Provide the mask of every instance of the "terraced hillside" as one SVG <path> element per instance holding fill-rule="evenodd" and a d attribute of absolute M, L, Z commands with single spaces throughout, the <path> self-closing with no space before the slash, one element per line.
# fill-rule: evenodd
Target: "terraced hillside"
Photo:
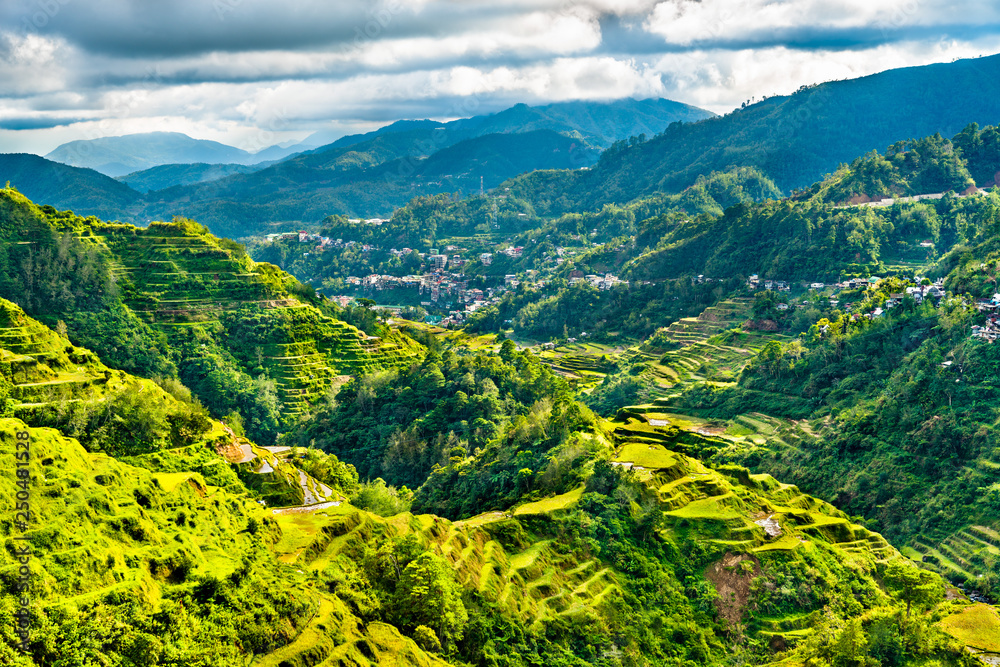
<path fill-rule="evenodd" d="M 13 462 L 15 443 L 28 443 L 27 476 L 10 474 L 0 478 L 0 497 L 11 508 L 17 491 L 30 500 L 26 523 L 0 522 L 0 537 L 11 543 L 16 533 L 31 548 L 32 642 L 27 657 L 16 655 L 8 642 L 0 640 L 0 663 L 14 665 L 51 664 L 76 650 L 88 659 L 127 653 L 143 664 L 158 664 L 163 651 L 190 665 L 195 655 L 211 664 L 230 665 L 255 656 L 265 664 L 277 664 L 297 645 L 313 646 L 317 632 L 342 644 L 342 664 L 365 665 L 396 661 L 420 665 L 442 664 L 388 624 L 365 625 L 337 597 L 315 591 L 274 559 L 270 549 L 276 528 L 261 504 L 318 508 L 347 502 L 341 490 L 318 481 L 296 467 L 287 450 L 258 447 L 220 423 L 203 418 L 200 427 L 183 420 L 187 408 L 150 381 L 106 368 L 93 352 L 73 345 L 8 302 L 0 299 L 0 414 L 9 408 L 22 419 L 0 418 L 0 453 Z M 185 427 L 180 439 L 175 429 L 155 433 L 148 443 L 127 411 L 135 402 L 120 402 L 123 394 L 139 400 L 148 423 L 167 415 L 166 423 Z M 96 428 L 88 416 L 110 404 L 109 418 L 123 423 L 130 446 L 124 454 L 97 445 L 115 442 L 114 429 Z M 9 548 L 0 557 L 5 594 L 17 583 L 18 559 Z M 90 442 L 89 449 L 55 429 L 30 425 L 53 422 L 69 427 L 81 421 Z M 185 618 L 213 631 L 193 635 L 175 615 L 184 609 Z M 42 628 L 60 628 L 60 641 L 54 645 L 44 642 Z M 107 614 L 124 624 L 111 634 L 100 625 Z M 154 630 L 155 624 L 169 617 L 173 631 Z"/>
<path fill-rule="evenodd" d="M 614 618 L 628 595 L 628 571 L 594 551 L 567 548 L 562 524 L 578 514 L 586 490 L 582 487 L 561 495 L 453 522 L 428 515 L 403 514 L 384 519 L 345 505 L 308 512 L 280 513 L 276 518 L 284 534 L 277 547 L 283 559 L 317 575 L 344 559 L 358 561 L 385 545 L 412 539 L 448 561 L 462 586 L 517 620 L 532 634 L 543 635 L 559 625 L 581 623 L 588 617 Z M 722 595 L 717 601 L 718 613 L 732 627 L 743 623 L 749 600 L 745 593 L 730 598 L 723 594 L 748 572 L 766 579 L 776 564 L 790 561 L 824 562 L 825 576 L 841 576 L 844 567 L 863 571 L 900 556 L 881 536 L 851 522 L 842 512 L 766 475 L 750 475 L 745 469 L 732 467 L 715 470 L 664 444 L 678 445 L 678 429 L 652 426 L 654 420 L 609 423 L 616 444 L 612 465 L 640 481 L 658 507 L 657 538 L 670 545 L 699 543 L 711 562 L 705 573 Z M 777 638 L 788 647 L 809 636 L 823 621 L 818 608 L 792 614 L 754 615 L 747 631 L 767 641 Z M 877 595 L 877 588 L 867 582 L 869 592 Z"/>
<path fill-rule="evenodd" d="M 284 428 L 326 392 L 337 377 L 402 366 L 420 354 L 420 347 L 404 335 L 384 328 L 384 335 L 370 336 L 337 318 L 338 308 L 273 265 L 253 262 L 239 244 L 212 236 L 205 227 L 186 219 L 152 223 L 146 228 L 109 223 L 37 206 L 13 189 L 0 189 L 0 242 L 6 243 L 8 261 L 0 275 L 0 295 L 16 302 L 50 326 L 65 320 L 70 338 L 100 351 L 108 364 L 150 377 L 180 373 L 217 417 L 241 410 L 245 421 L 251 421 L 253 410 L 235 399 L 209 395 L 182 366 L 200 353 L 213 357 L 212 366 L 228 365 L 228 379 L 210 382 L 213 386 L 251 384 L 256 380 L 274 381 Z"/>
<path fill-rule="evenodd" d="M 755 461 L 771 457 L 800 456 L 820 439 L 830 436 L 831 420 L 816 421 L 781 419 L 758 412 L 739 414 L 727 420 L 715 420 L 673 413 L 674 401 L 671 396 L 644 406 L 634 406 L 621 411 L 626 421 L 615 432 L 650 442 L 663 442 L 672 447 L 693 452 L 716 463 Z M 996 577 L 1000 560 L 1000 525 L 988 521 L 969 525 L 937 539 L 927 535 L 918 536 L 901 549 L 906 556 L 955 583 L 975 589 L 978 582 Z M 988 457 L 980 457 L 975 462 L 975 467 L 990 474 L 1000 473 L 1000 464 Z"/>
<path fill-rule="evenodd" d="M 706 341 L 713 336 L 741 324 L 748 319 L 750 306 L 750 299 L 734 297 L 707 308 L 696 318 L 683 318 L 671 324 L 666 330 L 665 334 L 667 338 L 681 344 L 688 345 Z"/>
<path fill-rule="evenodd" d="M 272 265 L 255 263 L 236 245 L 212 236 L 203 228 L 186 220 L 172 223 L 153 223 L 146 229 L 117 225 L 102 225 L 96 238 L 114 253 L 116 273 L 136 289 L 127 299 L 128 306 L 174 338 L 185 335 L 190 327 L 223 327 L 233 353 L 243 361 L 247 370 L 260 368 L 276 379 L 281 399 L 289 415 L 298 414 L 326 392 L 335 376 L 358 374 L 405 364 L 416 354 L 416 347 L 401 335 L 391 335 L 385 339 L 368 336 L 350 325 L 321 313 L 317 307 L 298 300 L 290 292 L 297 282 Z"/>
<path fill-rule="evenodd" d="M 342 644 L 341 658 L 324 664 L 372 665 L 391 661 L 419 665 L 445 664 L 426 653 L 390 625 L 361 623 L 344 602 L 305 583 L 292 569 L 271 560 L 268 547 L 274 528 L 260 506 L 245 494 L 212 485 L 199 472 L 161 473 L 126 464 L 104 454 L 88 453 L 76 442 L 51 429 L 32 428 L 17 419 L 0 419 L 0 450 L 13 460 L 15 432 L 28 433 L 31 450 L 31 521 L 22 534 L 31 550 L 31 639 L 27 656 L 18 653 L 5 641 L 0 643 L 0 663 L 12 665 L 52 664 L 74 654 L 92 659 L 127 654 L 143 664 L 158 664 L 165 651 L 188 665 L 199 659 L 217 665 L 243 664 L 256 655 L 257 664 L 278 664 L 288 652 L 303 645 L 315 653 L 317 635 Z M 0 568 L 5 581 L 12 581 L 19 565 L 11 550 L 2 550 Z M 16 478 L 6 475 L 0 481 L 0 494 L 12 508 Z M 60 642 L 46 645 L 41 628 L 60 632 Z M 0 525 L 1 536 L 8 541 L 16 534 L 11 521 Z M 103 625 L 106 617 L 114 617 L 119 625 L 112 633 Z M 191 622 L 211 631 L 192 631 Z"/>
<path fill-rule="evenodd" d="M 114 376 L 90 351 L 75 346 L 40 323 L 30 318 L 16 305 L 0 298 L 0 370 L 13 383 L 10 395 L 17 405 L 33 406 L 78 395 L 89 388 L 106 384 Z"/>
<path fill-rule="evenodd" d="M 551 350 L 538 350 L 539 357 L 556 372 L 570 380 L 579 391 L 589 393 L 601 384 L 608 376 L 637 378 L 649 388 L 650 395 L 644 400 L 655 399 L 666 405 L 694 384 L 707 381 L 716 384 L 732 383 L 737 379 L 744 366 L 771 340 L 785 341 L 788 337 L 775 333 L 739 330 L 739 326 L 747 320 L 748 300 L 736 298 L 705 309 L 697 318 L 688 318 L 656 332 L 654 336 L 639 344 L 612 346 L 588 342 L 579 342 L 562 345 Z"/>

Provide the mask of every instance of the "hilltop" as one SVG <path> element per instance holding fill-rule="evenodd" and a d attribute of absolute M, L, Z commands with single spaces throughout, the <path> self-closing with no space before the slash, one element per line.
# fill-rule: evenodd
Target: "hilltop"
<path fill-rule="evenodd" d="M 0 179 L 9 182 L 23 191 L 26 196 L 38 201 L 57 204 L 61 207 L 75 209 L 85 216 L 93 215 L 109 219 L 130 219 L 140 205 L 141 195 L 126 185 L 93 170 L 66 166 L 34 155 L 24 154 L 0 154 Z"/>

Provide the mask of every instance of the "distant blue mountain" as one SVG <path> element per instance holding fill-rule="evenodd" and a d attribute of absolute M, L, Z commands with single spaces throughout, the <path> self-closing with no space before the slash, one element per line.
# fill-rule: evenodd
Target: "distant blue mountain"
<path fill-rule="evenodd" d="M 231 163 L 247 165 L 284 158 L 296 151 L 275 146 L 255 154 L 214 141 L 194 139 L 182 133 L 170 132 L 152 132 L 69 142 L 60 146 L 44 157 L 68 165 L 93 169 L 113 177 L 121 176 L 166 164 L 184 164 L 203 163 L 214 164 Z"/>

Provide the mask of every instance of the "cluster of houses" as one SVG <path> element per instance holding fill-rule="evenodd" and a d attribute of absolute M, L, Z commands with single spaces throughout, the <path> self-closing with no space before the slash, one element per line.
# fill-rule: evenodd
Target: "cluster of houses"
<path fill-rule="evenodd" d="M 570 272 L 569 277 L 569 281 L 570 285 L 574 285 L 582 281 L 586 281 L 599 290 L 609 290 L 618 285 L 629 285 L 628 281 L 623 281 L 611 273 L 607 273 L 603 275 L 589 274 L 585 275 L 582 271 L 575 270 Z"/>
<path fill-rule="evenodd" d="M 747 279 L 747 284 L 750 289 L 755 291 L 758 290 L 790 291 L 790 284 L 786 281 L 782 281 L 767 279 L 761 280 L 758 274 L 753 274 Z M 705 282 L 704 276 L 698 275 L 696 282 Z M 712 279 L 706 279 L 710 281 Z"/>
<path fill-rule="evenodd" d="M 462 310 L 450 311 L 448 316 L 440 323 L 444 326 L 451 324 L 462 324 L 466 316 L 483 307 L 497 302 L 504 293 L 516 289 L 520 283 L 516 275 L 509 275 L 505 277 L 504 285 L 485 289 L 469 288 L 468 282 L 461 274 L 444 272 L 439 270 L 432 273 L 399 277 L 388 275 L 373 274 L 363 277 L 350 276 L 345 280 L 349 285 L 367 290 L 415 289 L 421 297 L 426 295 L 427 301 L 421 301 L 421 305 L 429 307 L 443 304 L 465 306 Z M 543 287 L 545 282 L 530 282 L 533 287 Z M 528 276 L 529 280 L 538 275 L 536 271 L 529 271 Z M 335 297 L 336 300 L 350 301 L 350 297 Z"/>
<path fill-rule="evenodd" d="M 329 248 L 347 248 L 357 246 L 361 248 L 364 252 L 369 252 L 378 248 L 367 244 L 363 244 L 353 241 L 344 241 L 341 239 L 334 239 L 317 234 L 303 231 L 298 232 L 276 233 L 267 235 L 268 242 L 273 242 L 281 240 L 293 240 L 297 239 L 299 243 L 311 243 L 316 244 L 316 250 L 323 250 Z M 410 248 L 403 251 L 399 251 L 399 254 L 405 254 L 410 252 Z M 393 254 L 398 253 L 394 249 Z"/>
<path fill-rule="evenodd" d="M 1000 293 L 995 293 L 991 299 L 987 300 L 983 299 L 977 300 L 977 311 L 987 313 L 987 317 L 986 322 L 982 325 L 976 325 L 972 327 L 972 337 L 986 340 L 992 343 L 1000 337 L 1000 325 L 997 324 L 1000 319 Z"/>
<path fill-rule="evenodd" d="M 902 304 L 904 298 L 908 296 L 918 304 L 922 303 L 924 299 L 932 298 L 938 301 L 945 296 L 943 281 L 941 280 L 931 285 L 920 285 L 907 287 L 904 292 L 898 293 L 891 293 L 885 305 L 889 308 L 895 307 Z"/>
<path fill-rule="evenodd" d="M 998 315 L 994 314 L 989 317 L 983 325 L 974 325 L 972 328 L 972 337 L 986 340 L 992 343 L 1000 338 L 1000 325 L 998 325 Z"/>

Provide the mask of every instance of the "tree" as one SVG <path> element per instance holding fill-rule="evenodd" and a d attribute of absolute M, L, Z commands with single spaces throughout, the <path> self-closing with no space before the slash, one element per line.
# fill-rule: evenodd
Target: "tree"
<path fill-rule="evenodd" d="M 911 563 L 900 559 L 892 562 L 888 565 L 883 580 L 886 587 L 907 604 L 907 617 L 909 619 L 913 603 L 920 605 L 932 604 L 943 596 L 943 589 L 940 579 L 934 574 L 926 570 L 921 569 Z"/>
<path fill-rule="evenodd" d="M 849 620 L 837 638 L 833 646 L 835 660 L 835 664 L 849 667 L 866 664 L 868 641 L 859 618 Z"/>
<path fill-rule="evenodd" d="M 517 350 L 516 345 L 512 340 L 508 339 L 501 344 L 499 354 L 500 358 L 505 362 L 509 363 L 512 359 Z"/>
<path fill-rule="evenodd" d="M 430 552 L 426 552 L 404 567 L 394 598 L 396 619 L 400 625 L 412 632 L 419 626 L 427 626 L 433 629 L 443 645 L 447 647 L 452 646 L 461 638 L 469 617 L 461 599 L 461 589 L 455 580 L 452 568 L 440 557 Z"/>

